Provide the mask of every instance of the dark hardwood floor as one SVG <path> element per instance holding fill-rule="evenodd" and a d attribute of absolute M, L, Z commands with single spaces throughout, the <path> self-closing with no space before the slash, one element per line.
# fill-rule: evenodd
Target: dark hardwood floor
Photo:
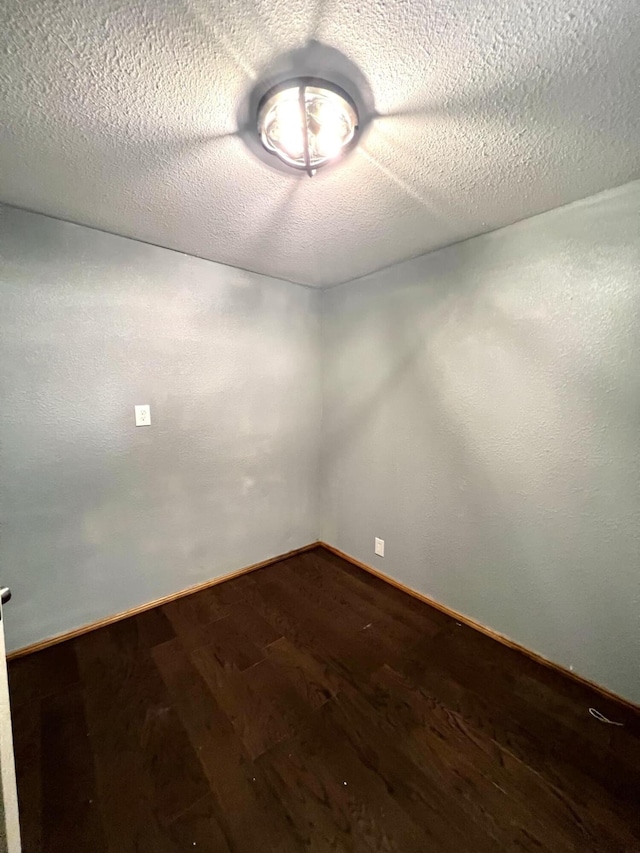
<path fill-rule="evenodd" d="M 463 625 L 319 548 L 9 664 L 24 852 L 29 853 L 129 853 L 309 851 L 396 851 L 400 853 L 514 851 L 640 851 L 640 723 L 635 713 Z M 624 727 L 602 724 L 587 713 L 592 705 Z"/>

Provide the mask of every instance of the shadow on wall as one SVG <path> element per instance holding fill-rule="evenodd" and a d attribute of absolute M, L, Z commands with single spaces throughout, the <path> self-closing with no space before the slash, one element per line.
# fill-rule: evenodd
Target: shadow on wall
<path fill-rule="evenodd" d="M 0 383 L 6 388 L 2 424 L 3 487 L 0 491 L 1 555 L 15 593 L 15 617 L 10 628 L 9 647 L 17 648 L 308 543 L 316 534 L 319 399 L 316 292 L 28 213 L 0 208 L 3 219 L 2 348 Z M 134 427 L 133 405 L 143 402 L 151 404 L 151 428 Z"/>
<path fill-rule="evenodd" d="M 559 229 L 541 256 L 531 249 L 530 236 L 516 225 L 509 244 L 497 233 L 405 264 L 342 289 L 341 316 L 331 318 L 339 332 L 326 340 L 330 394 L 340 401 L 326 423 L 327 478 L 355 499 L 348 482 L 363 478 L 364 454 L 371 463 L 371 489 L 376 507 L 366 501 L 368 514 L 384 520 L 402 540 L 409 530 L 419 543 L 411 555 L 419 554 L 420 565 L 404 559 L 409 584 L 451 604 L 535 648 L 541 646 L 540 633 L 529 631 L 522 619 L 523 605 L 550 631 L 564 658 L 588 654 L 607 634 L 607 622 L 619 609 L 624 590 L 604 578 L 613 553 L 628 572 L 638 558 L 633 519 L 638 513 L 637 490 L 625 472 L 628 460 L 637 459 L 637 405 L 640 389 L 629 364 L 634 341 L 615 341 L 617 325 L 625 329 L 624 315 L 640 306 L 605 291 L 590 240 Z M 617 263 L 615 246 L 603 264 Z M 405 556 L 410 549 L 401 542 L 395 547 Z"/>

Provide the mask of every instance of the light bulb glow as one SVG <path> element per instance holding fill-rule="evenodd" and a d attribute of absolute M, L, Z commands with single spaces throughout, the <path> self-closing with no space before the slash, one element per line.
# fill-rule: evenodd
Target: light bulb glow
<path fill-rule="evenodd" d="M 318 168 L 338 156 L 353 141 L 358 125 L 358 117 L 354 106 L 345 94 L 314 80 L 312 84 L 301 79 L 281 88 L 264 98 L 259 109 L 258 129 L 262 143 L 266 149 L 294 168 L 307 170 L 311 175 Z"/>
<path fill-rule="evenodd" d="M 299 102 L 297 90 L 292 90 L 278 103 L 278 109 L 271 109 L 265 118 L 264 127 L 264 132 L 272 144 L 282 148 L 293 159 L 303 156 L 304 152 L 304 127 Z"/>

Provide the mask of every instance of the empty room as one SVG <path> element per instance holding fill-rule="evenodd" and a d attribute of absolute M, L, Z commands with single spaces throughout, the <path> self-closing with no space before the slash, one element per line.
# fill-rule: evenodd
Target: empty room
<path fill-rule="evenodd" d="M 3 0 L 0 17 L 0 853 L 372 853 L 640 853 L 640 10 L 636 0 L 131 0 Z"/>

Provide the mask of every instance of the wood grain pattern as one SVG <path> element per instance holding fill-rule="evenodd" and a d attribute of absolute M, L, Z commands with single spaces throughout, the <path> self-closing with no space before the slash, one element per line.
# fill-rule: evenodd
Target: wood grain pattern
<path fill-rule="evenodd" d="M 226 837 L 218 822 L 218 810 L 212 795 L 207 795 L 195 803 L 174 821 L 168 828 L 168 835 L 176 850 L 184 851 L 195 850 L 199 853 L 231 853 L 232 849 L 229 845 Z"/>
<path fill-rule="evenodd" d="M 298 850 L 290 832 L 287 818 L 280 804 L 274 800 L 272 793 L 263 783 L 261 774 L 255 766 L 227 715 L 222 711 L 212 693 L 178 640 L 161 645 L 153 650 L 153 657 L 172 698 L 196 754 L 208 778 L 219 824 L 232 850 Z"/>
<path fill-rule="evenodd" d="M 43 790 L 42 777 L 42 731 L 41 702 L 37 698 L 15 709 L 12 716 L 14 748 L 23 851 L 41 851 L 43 822 L 42 801 Z"/>
<path fill-rule="evenodd" d="M 24 853 L 92 852 L 98 853 L 175 853 L 194 849 L 210 853 L 322 851 L 484 853 L 523 851 L 639 853 L 640 717 L 631 708 L 555 671 L 467 626 L 320 547 L 9 663 Z M 586 710 L 594 704 L 625 725 L 611 728 L 594 720 Z"/>
<path fill-rule="evenodd" d="M 227 670 L 218 663 L 214 648 L 205 647 L 195 651 L 192 656 L 195 664 L 217 702 L 229 719 L 251 758 L 257 758 L 276 744 L 294 734 L 306 720 L 308 715 L 306 706 L 291 683 L 282 672 L 269 661 L 264 660 L 244 672 Z"/>
<path fill-rule="evenodd" d="M 91 853 L 103 853 L 108 849 L 98 799 L 91 743 L 87 736 L 79 737 L 79 733 L 86 732 L 87 726 L 82 693 L 78 690 L 71 690 L 51 696 L 42 701 L 42 724 L 41 761 L 42 789 L 48 793 L 42 800 L 42 832 L 44 849 L 53 853 L 65 853 L 70 849 Z"/>
<path fill-rule="evenodd" d="M 66 690 L 70 686 L 78 683 L 80 678 L 76 659 L 71 644 L 65 644 L 28 657 L 18 666 L 9 667 L 8 674 L 12 707 L 14 711 L 22 704 Z"/>
<path fill-rule="evenodd" d="M 266 651 L 268 658 L 275 663 L 278 669 L 283 672 L 302 698 L 311 708 L 315 709 L 320 707 L 336 695 L 340 681 L 330 667 L 314 657 L 306 651 L 294 645 L 284 637 L 269 645 Z"/>
<path fill-rule="evenodd" d="M 558 672 L 561 677 L 572 680 L 597 694 L 607 702 L 612 702 L 618 710 L 625 705 L 635 717 L 640 712 L 640 708 L 629 700 L 614 693 L 608 689 L 554 662 L 484 625 L 409 587 L 404 584 L 324 542 L 318 542 L 319 548 L 330 552 L 333 556 L 362 570 L 399 591 L 408 595 L 447 616 L 466 625 L 476 631 L 505 646 L 513 649 L 530 658 L 538 664 Z"/>
<path fill-rule="evenodd" d="M 428 840 L 423 828 L 412 820 L 395 799 L 389 795 L 385 782 L 375 769 L 362 762 L 343 734 L 322 708 L 317 714 L 314 724 L 305 728 L 289 742 L 274 750 L 261 764 L 291 815 L 294 822 L 311 850 L 386 850 L 401 853 L 422 852 L 428 849 Z"/>
<path fill-rule="evenodd" d="M 85 634 L 157 608 L 161 606 L 221 584 L 226 584 L 233 580 L 241 580 L 243 576 L 291 557 L 308 551 L 317 549 L 318 543 L 314 542 L 278 556 L 267 559 L 224 575 L 175 592 L 160 598 L 112 615 L 69 631 L 47 638 L 12 651 L 6 656 L 9 661 L 18 659 L 69 641 Z"/>

